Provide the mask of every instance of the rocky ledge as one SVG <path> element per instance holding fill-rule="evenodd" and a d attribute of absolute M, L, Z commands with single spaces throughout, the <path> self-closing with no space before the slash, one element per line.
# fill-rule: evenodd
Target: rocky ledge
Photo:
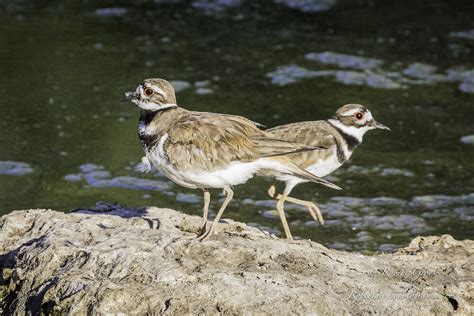
<path fill-rule="evenodd" d="M 384 314 L 388 313 L 407 314 L 474 314 L 474 242 L 470 240 L 458 241 L 448 235 L 415 238 L 408 247 L 399 250 L 395 253 L 370 256 L 328 249 L 310 240 L 286 241 L 241 223 L 228 221 L 219 225 L 219 234 L 204 242 L 195 240 L 201 218 L 182 214 L 170 209 L 131 209 L 119 206 L 102 205 L 94 210 L 80 210 L 70 213 L 42 210 L 15 211 L 0 218 L 0 309 L 2 314 L 69 313 L 73 314 L 138 313 L 182 314 L 187 313 L 211 314 L 220 313 L 228 314 L 259 313 L 284 314 L 294 313 L 303 314 Z"/>

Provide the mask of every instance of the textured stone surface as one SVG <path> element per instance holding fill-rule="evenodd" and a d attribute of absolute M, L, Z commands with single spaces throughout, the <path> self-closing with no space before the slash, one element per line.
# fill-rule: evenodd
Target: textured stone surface
<path fill-rule="evenodd" d="M 473 259 L 474 241 L 457 241 L 448 235 L 415 238 L 410 245 L 394 254 L 369 256 L 328 249 L 312 240 L 285 241 L 241 223 L 227 221 L 218 226 L 219 234 L 204 242 L 195 240 L 201 218 L 181 214 L 173 210 L 156 208 L 136 209 L 101 204 L 94 210 L 80 210 L 73 213 L 65 213 L 48 210 L 16 211 L 0 218 L 0 308 L 6 313 L 31 313 L 48 312 L 80 314 L 91 313 L 159 313 L 174 314 L 191 313 L 210 314 L 275 313 L 324 314 L 373 313 L 424 314 L 473 313 L 474 273 Z M 361 238 L 367 238 L 368 234 L 361 234 Z"/>

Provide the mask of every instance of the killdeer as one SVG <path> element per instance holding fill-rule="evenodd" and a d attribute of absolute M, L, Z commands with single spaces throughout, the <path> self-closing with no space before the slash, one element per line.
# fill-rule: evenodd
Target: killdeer
<path fill-rule="evenodd" d="M 320 146 L 305 145 L 270 137 L 269 133 L 261 130 L 256 123 L 239 116 L 185 110 L 177 105 L 174 88 L 169 82 L 163 79 L 146 79 L 132 92 L 127 92 L 125 97 L 140 108 L 139 137 L 144 149 L 146 158 L 142 162 L 154 166 L 174 182 L 187 188 L 202 189 L 204 193 L 203 232 L 200 237 L 201 241 L 207 239 L 212 235 L 219 220 L 233 196 L 232 186 L 244 183 L 262 170 L 270 170 L 282 175 L 292 176 L 297 179 L 319 183 L 335 189 L 341 188 L 300 168 L 288 158 L 287 154 L 319 149 Z M 209 188 L 223 188 L 226 197 L 208 231 L 206 227 L 210 198 Z"/>
<path fill-rule="evenodd" d="M 380 129 L 391 130 L 386 126 L 375 121 L 371 113 L 366 106 L 358 104 L 347 104 L 338 109 L 331 119 L 325 120 L 294 123 L 275 127 L 267 130 L 273 137 L 285 140 L 313 146 L 319 146 L 327 148 L 322 150 L 301 152 L 289 155 L 290 159 L 301 168 L 319 177 L 325 177 L 337 169 L 350 158 L 357 146 L 362 143 L 363 137 L 366 132 L 373 129 Z M 304 179 L 273 171 L 269 174 L 275 176 L 277 180 L 285 182 L 285 188 L 282 194 L 276 195 L 278 213 L 284 212 L 284 202 L 286 201 L 305 206 L 314 220 L 324 224 L 323 218 L 318 206 L 312 202 L 288 197 L 295 185 L 308 181 Z M 287 239 L 293 239 L 286 221 L 282 221 Z M 268 189 L 269 195 L 275 198 L 275 184 Z"/>

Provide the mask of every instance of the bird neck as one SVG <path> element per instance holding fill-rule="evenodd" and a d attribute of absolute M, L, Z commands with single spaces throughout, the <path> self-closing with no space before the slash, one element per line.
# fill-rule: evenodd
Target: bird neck
<path fill-rule="evenodd" d="M 328 121 L 331 126 L 339 133 L 345 142 L 348 150 L 351 154 L 355 149 L 362 141 L 362 138 L 365 131 L 358 131 L 356 127 L 350 127 L 343 124 L 337 120 L 333 119 L 329 119 Z"/>
<path fill-rule="evenodd" d="M 140 113 L 138 133 L 139 138 L 146 151 L 153 147 L 163 134 L 165 134 L 170 127 L 175 123 L 182 113 L 187 111 L 185 110 L 176 106 L 177 107 L 171 107 L 157 111 L 146 110 L 142 109 Z"/>

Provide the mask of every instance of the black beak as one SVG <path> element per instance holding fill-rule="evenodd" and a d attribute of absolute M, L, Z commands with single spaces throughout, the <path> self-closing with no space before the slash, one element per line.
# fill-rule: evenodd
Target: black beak
<path fill-rule="evenodd" d="M 136 92 L 126 92 L 125 94 L 126 98 L 119 101 L 122 102 L 130 101 L 137 98 L 138 98 L 138 93 Z"/>
<path fill-rule="evenodd" d="M 369 122 L 369 125 L 374 127 L 378 129 L 383 129 L 391 131 L 392 130 L 388 127 L 374 120 L 373 120 Z"/>

